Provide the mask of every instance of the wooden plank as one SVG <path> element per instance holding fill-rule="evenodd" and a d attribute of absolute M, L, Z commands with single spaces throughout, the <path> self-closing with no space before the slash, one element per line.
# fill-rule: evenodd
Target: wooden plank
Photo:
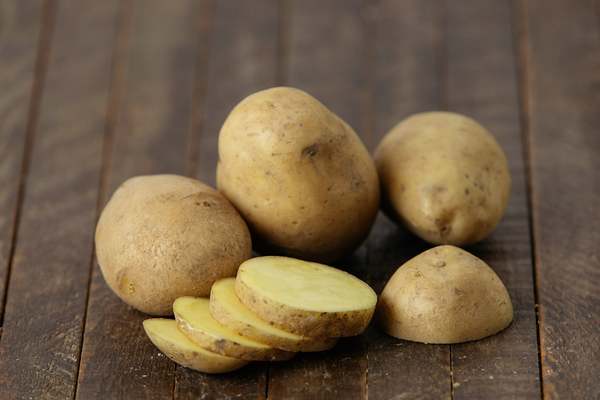
<path fill-rule="evenodd" d="M 206 20 L 208 2 L 191 0 L 173 2 L 138 0 L 123 7 L 121 17 L 122 25 L 115 65 L 116 74 L 113 83 L 113 114 L 109 116 L 109 123 L 116 125 L 108 143 L 109 169 L 105 171 L 107 192 L 103 202 L 127 178 L 141 174 L 167 173 L 185 174 L 193 108 L 194 82 L 198 75 L 203 78 L 202 63 L 198 64 L 200 54 L 205 51 L 208 25 Z M 109 290 L 96 264 L 93 274 L 81 362 L 77 398 L 83 399 L 102 398 L 172 398 L 176 366 L 156 349 L 147 338 L 142 327 L 142 321 L 148 317 L 123 303 Z"/>
<path fill-rule="evenodd" d="M 196 176 L 201 180 L 213 186 L 215 185 L 215 174 L 218 157 L 217 148 L 218 134 L 226 117 L 233 107 L 245 97 L 257 91 L 277 85 L 278 37 L 279 30 L 278 15 L 279 6 L 277 0 L 264 0 L 248 2 L 226 1 L 216 1 L 213 38 L 210 49 L 210 62 L 202 122 L 199 128 Z"/>
<path fill-rule="evenodd" d="M 353 126 L 364 139 L 369 133 L 368 97 L 369 91 L 367 76 L 367 24 L 363 17 L 368 10 L 363 0 L 346 1 L 300 1 L 290 2 L 286 19 L 289 24 L 285 28 L 287 44 L 283 75 L 286 79 L 285 84 L 303 89 L 314 96 Z M 367 348 L 365 336 L 342 340 L 333 350 L 322 353 L 300 354 L 288 363 L 274 364 L 270 367 L 269 398 L 276 399 L 361 399 L 366 397 Z M 339 262 L 338 266 L 366 280 L 366 245 L 362 245 L 353 256 Z"/>
<path fill-rule="evenodd" d="M 442 10 L 436 1 L 405 0 L 401 1 L 382 1 L 376 14 L 373 45 L 374 49 L 372 73 L 374 81 L 374 113 L 373 122 L 375 135 L 369 146 L 373 149 L 386 132 L 402 119 L 413 113 L 442 108 L 442 61 L 443 53 L 440 45 L 441 33 Z M 369 333 L 368 374 L 368 396 L 374 399 L 403 398 L 435 399 L 450 398 L 451 390 L 449 345 L 426 345 L 399 340 L 386 335 L 374 327 Z M 371 275 L 370 282 L 378 294 L 394 271 L 406 261 L 430 247 L 381 215 L 369 239 L 369 253 L 368 262 Z"/>
<path fill-rule="evenodd" d="M 568 2 L 535 0 L 519 3 L 519 15 L 522 29 L 520 39 L 523 68 L 523 94 L 525 115 L 528 123 L 534 242 L 538 295 L 543 393 L 545 398 L 572 398 L 591 399 L 600 397 L 597 363 L 600 357 L 600 227 L 596 222 L 600 204 L 599 154 L 600 146 L 600 92 L 598 88 L 600 65 L 600 45 L 597 1 Z"/>
<path fill-rule="evenodd" d="M 18 222 L 18 217 L 22 196 L 21 182 L 28 164 L 28 157 L 25 151 L 29 148 L 39 101 L 39 93 L 43 78 L 41 71 L 36 75 L 36 57 L 40 63 L 46 52 L 42 52 L 42 48 L 38 48 L 39 37 L 42 26 L 43 3 L 39 2 L 18 2 L 3 0 L 0 4 L 0 75 L 0 85 L 2 92 L 0 99 L 0 188 L 0 263 L 0 327 L 3 319 L 5 297 L 14 242 L 15 226 Z M 43 46 L 45 51 L 48 46 Z"/>
<path fill-rule="evenodd" d="M 115 1 L 80 1 L 59 3 L 45 86 L 27 183 L 6 306 L 4 331 L 0 344 L 0 387 L 5 398 L 73 398 L 75 388 L 86 300 L 100 177 L 105 116 L 110 76 L 110 63 L 115 31 L 117 6 Z"/>
<path fill-rule="evenodd" d="M 194 125 L 195 140 L 194 151 L 197 177 L 208 184 L 215 185 L 216 164 L 218 159 L 217 144 L 219 130 L 229 111 L 244 97 L 253 92 L 276 85 L 278 49 L 278 8 L 276 0 L 262 0 L 250 2 L 219 1 L 215 4 L 212 35 L 205 94 L 196 107 L 202 106 L 200 118 Z M 175 384 L 174 397 L 178 399 L 216 398 L 223 399 L 248 399 L 265 398 L 267 363 L 254 363 L 238 371 L 222 376 L 205 375 L 182 368 L 178 369 Z"/>
<path fill-rule="evenodd" d="M 468 249 L 488 263 L 498 274 L 507 287 L 512 299 L 515 317 L 511 326 L 500 334 L 484 340 L 452 346 L 453 399 L 487 398 L 502 399 L 540 398 L 540 391 L 537 349 L 537 330 L 527 196 L 519 113 L 518 85 L 515 67 L 516 63 L 511 25 L 511 7 L 509 2 L 465 0 L 446 2 L 445 30 L 446 78 L 445 101 L 449 110 L 469 115 L 487 127 L 496 137 L 507 154 L 513 180 L 511 199 L 505 216 L 492 236 Z"/>

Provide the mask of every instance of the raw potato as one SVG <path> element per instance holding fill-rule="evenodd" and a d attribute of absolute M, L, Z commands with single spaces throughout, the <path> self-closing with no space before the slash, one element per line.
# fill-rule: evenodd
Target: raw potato
<path fill-rule="evenodd" d="M 179 327 L 186 336 L 201 346 L 214 352 L 228 356 L 251 361 L 271 361 L 286 360 L 292 358 L 294 353 L 274 348 L 266 344 L 240 336 L 235 332 L 219 323 L 209 314 L 209 299 L 204 298 L 180 297 L 173 303 L 173 310 Z"/>
<path fill-rule="evenodd" d="M 372 317 L 377 301 L 377 295 L 365 282 L 343 271 L 320 264 L 284 257 L 269 256 L 250 259 L 241 265 L 236 280 L 236 293 L 242 302 L 262 319 L 280 328 L 300 335 L 318 337 L 337 337 L 358 335 L 366 329 Z"/>
<path fill-rule="evenodd" d="M 337 338 L 314 338 L 298 335 L 282 330 L 263 320 L 241 303 L 235 292 L 235 278 L 225 278 L 215 283 L 212 288 L 210 299 L 210 313 L 217 321 L 241 335 L 269 345 L 273 347 L 293 352 L 309 352 L 329 350 L 337 343 Z"/>
<path fill-rule="evenodd" d="M 206 373 L 223 373 L 233 371 L 242 367 L 248 363 L 247 361 L 224 356 L 209 351 L 197 345 L 191 341 L 182 333 L 178 330 L 176 321 L 168 319 L 158 318 L 148 319 L 143 322 L 144 330 L 154 345 L 169 358 L 182 366 Z"/>
<path fill-rule="evenodd" d="M 480 339 L 494 334 L 506 328 L 513 320 L 513 309 L 509 295 L 503 283 L 490 267 L 480 259 L 457 247 L 446 245 L 436 247 L 420 254 L 407 262 L 396 271 L 385 287 L 380 297 L 377 312 L 379 322 L 385 331 L 392 336 L 403 339 L 426 343 L 457 343 Z"/>
<path fill-rule="evenodd" d="M 196 180 L 176 175 L 137 176 L 124 182 L 115 192 L 103 211 L 96 228 L 96 249 L 99 265 L 106 281 L 113 291 L 125 302 L 143 312 L 154 315 L 172 315 L 172 303 L 176 298 L 187 295 L 208 296 L 213 282 L 224 277 L 235 276 L 239 264 L 251 256 L 251 240 L 247 226 L 235 209 L 220 193 Z"/>
<path fill-rule="evenodd" d="M 352 252 L 367 236 L 379 208 L 379 184 L 375 165 L 368 151 L 352 128 L 317 100 L 301 90 L 285 87 L 278 87 L 258 92 L 246 98 L 231 111 L 219 134 L 219 162 L 217 170 L 218 187 L 236 207 L 248 223 L 259 250 L 322 262 L 332 261 Z"/>
<path fill-rule="evenodd" d="M 430 243 L 439 244 L 465 245 L 479 241 L 489 235 L 501 219 L 507 205 L 510 192 L 511 180 L 505 155 L 491 134 L 474 120 L 458 114 L 446 112 L 428 112 L 411 116 L 394 127 L 384 138 L 376 150 L 375 158 L 382 185 L 384 204 L 389 215 L 401 221 L 409 230 Z"/>

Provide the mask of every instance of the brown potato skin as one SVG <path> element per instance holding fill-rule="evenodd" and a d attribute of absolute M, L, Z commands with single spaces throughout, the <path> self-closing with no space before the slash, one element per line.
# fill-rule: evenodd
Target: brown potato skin
<path fill-rule="evenodd" d="M 408 261 L 397 270 L 386 285 L 379 299 L 377 310 L 377 320 L 382 329 L 390 335 L 398 338 L 417 342 L 447 344 L 477 340 L 494 334 L 506 328 L 513 320 L 513 309 L 509 295 L 502 281 L 486 263 L 473 255 L 457 247 L 444 245 L 426 251 Z"/>
<path fill-rule="evenodd" d="M 367 150 L 353 129 L 313 97 L 296 88 L 277 87 L 253 94 L 238 104 L 227 117 L 219 136 L 219 161 L 217 171 L 217 186 L 242 214 L 251 229 L 256 247 L 262 252 L 285 255 L 320 262 L 330 262 L 352 252 L 367 236 L 379 208 L 379 185 L 375 165 Z"/>
<path fill-rule="evenodd" d="M 491 134 L 482 126 L 475 121 L 459 114 L 444 112 L 427 112 L 414 115 L 400 122 L 384 138 L 376 150 L 375 159 L 381 182 L 384 209 L 389 216 L 402 223 L 416 235 L 433 244 L 450 244 L 460 246 L 478 242 L 490 234 L 503 216 L 510 195 L 511 179 L 505 154 Z"/>
<path fill-rule="evenodd" d="M 101 214 L 96 231 L 96 252 L 101 271 L 108 285 L 124 302 L 145 313 L 153 315 L 172 315 L 172 302 L 180 296 L 208 296 L 213 282 L 219 279 L 235 275 L 240 264 L 251 256 L 251 241 L 248 228 L 233 206 L 216 190 L 194 179 L 175 175 L 153 175 L 135 177 L 127 180 L 117 189 Z"/>

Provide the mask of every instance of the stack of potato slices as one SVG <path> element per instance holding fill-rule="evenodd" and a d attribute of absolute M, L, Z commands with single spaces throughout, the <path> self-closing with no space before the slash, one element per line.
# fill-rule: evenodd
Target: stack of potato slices
<path fill-rule="evenodd" d="M 207 373 L 219 373 L 232 371 L 245 365 L 250 361 L 279 361 L 291 359 L 296 352 L 311 352 L 328 350 L 336 344 L 338 338 L 361 334 L 370 323 L 377 301 L 377 295 L 366 283 L 346 272 L 325 265 L 284 257 L 269 256 L 250 259 L 241 265 L 236 278 L 221 279 L 212 286 L 210 298 L 179 297 L 173 304 L 175 320 L 155 318 L 144 321 L 144 328 L 151 340 L 165 355 L 183 366 Z"/>

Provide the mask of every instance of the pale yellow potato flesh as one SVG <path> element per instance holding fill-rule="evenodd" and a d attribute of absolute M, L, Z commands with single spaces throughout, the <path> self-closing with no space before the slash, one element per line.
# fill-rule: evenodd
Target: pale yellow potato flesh
<path fill-rule="evenodd" d="M 236 293 L 242 302 L 261 318 L 287 331 L 306 336 L 321 337 L 335 337 L 359 335 L 366 328 L 373 314 L 377 300 L 376 294 L 366 283 L 346 272 L 325 265 L 284 257 L 269 256 L 253 258 L 241 264 L 236 280 Z"/>
<path fill-rule="evenodd" d="M 269 344 L 270 346 L 293 352 L 310 352 L 327 350 L 333 347 L 337 342 L 337 338 L 315 338 L 294 334 L 278 328 L 259 317 L 242 303 L 235 293 L 235 278 L 227 278 L 217 281 L 212 288 L 210 298 L 210 313 L 218 322 L 245 337 Z"/>
<path fill-rule="evenodd" d="M 179 327 L 186 336 L 201 346 L 219 354 L 251 361 L 271 361 L 286 360 L 292 358 L 294 353 L 279 349 L 243 336 L 221 324 L 212 317 L 209 310 L 209 298 L 180 297 L 173 303 L 173 310 Z"/>
<path fill-rule="evenodd" d="M 178 328 L 175 320 L 159 318 L 152 318 L 144 321 L 143 326 L 146 333 L 154 345 L 171 360 L 185 367 L 209 374 L 222 373 L 233 371 L 238 369 L 246 365 L 248 361 L 225 356 L 210 351 L 197 345 L 186 337 Z"/>
<path fill-rule="evenodd" d="M 377 309 L 377 318 L 380 325 L 389 335 L 402 339 L 426 343 L 448 344 L 476 340 L 492 335 L 506 328 L 513 320 L 513 309 L 509 294 L 501 280 L 485 262 L 460 248 L 445 244 L 426 251 L 408 261 L 397 270 L 386 285 L 380 297 Z"/>

